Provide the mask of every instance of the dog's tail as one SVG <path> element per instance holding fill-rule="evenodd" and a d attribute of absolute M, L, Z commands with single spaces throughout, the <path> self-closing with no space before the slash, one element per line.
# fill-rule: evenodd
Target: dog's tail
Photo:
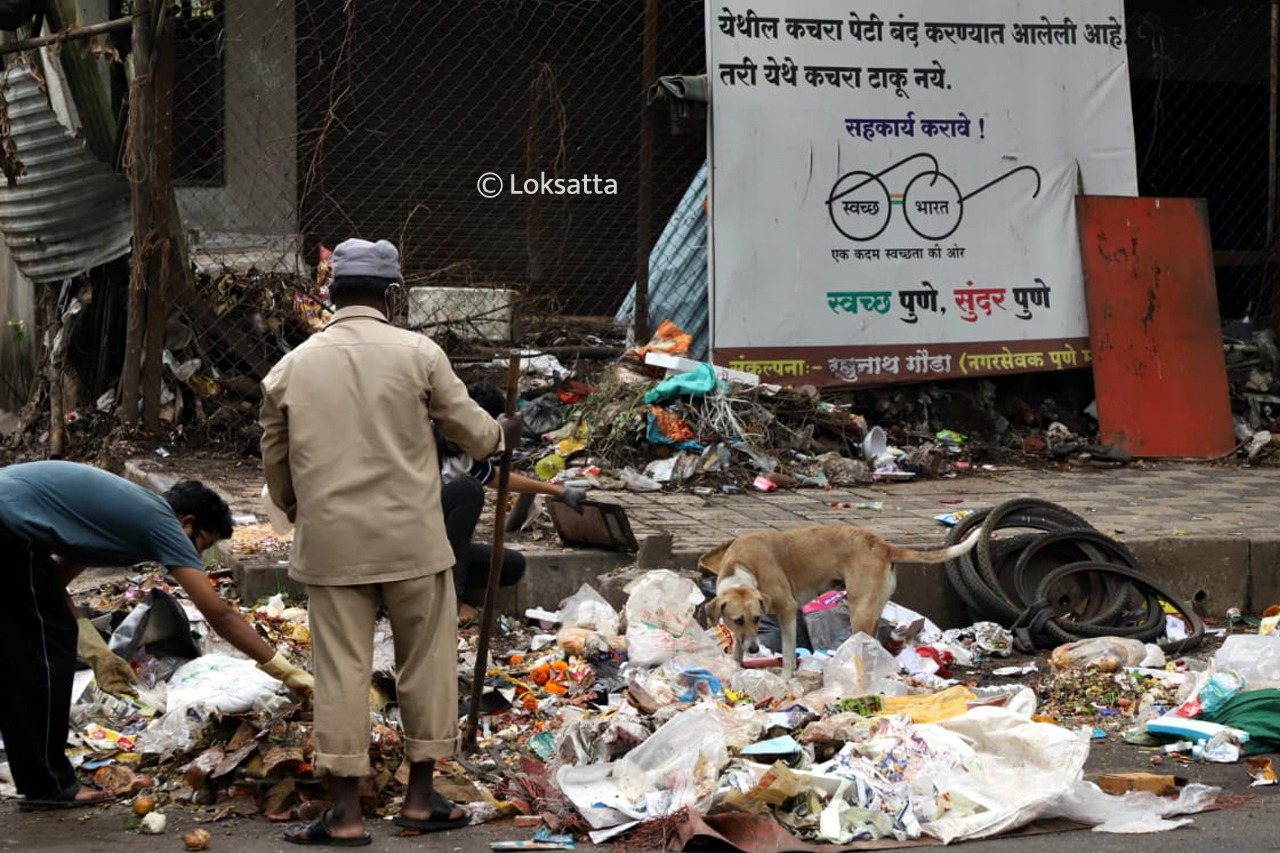
<path fill-rule="evenodd" d="M 890 560 L 894 563 L 905 562 L 931 564 L 945 562 L 965 554 L 972 550 L 976 545 L 981 534 L 981 528 L 973 530 L 964 541 L 945 549 L 934 551 L 922 551 L 906 548 L 891 547 Z"/>

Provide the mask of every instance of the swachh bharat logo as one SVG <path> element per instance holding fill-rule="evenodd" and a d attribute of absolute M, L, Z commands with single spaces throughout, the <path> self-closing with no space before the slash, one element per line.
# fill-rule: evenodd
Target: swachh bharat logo
<path fill-rule="evenodd" d="M 477 179 L 477 190 L 482 197 L 492 199 L 505 193 L 516 196 L 523 195 L 617 195 L 618 188 L 616 179 L 602 177 L 596 174 L 586 174 L 569 178 L 549 176 L 544 172 L 537 177 L 519 178 L 514 174 L 504 177 L 495 172 L 486 172 Z"/>

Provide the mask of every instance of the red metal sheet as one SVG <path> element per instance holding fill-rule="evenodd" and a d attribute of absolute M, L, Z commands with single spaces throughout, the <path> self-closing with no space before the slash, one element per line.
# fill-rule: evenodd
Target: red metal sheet
<path fill-rule="evenodd" d="M 1202 199 L 1081 196 L 1076 201 L 1101 441 L 1118 446 L 1135 456 L 1211 458 L 1231 452 L 1234 440 L 1206 204 Z"/>

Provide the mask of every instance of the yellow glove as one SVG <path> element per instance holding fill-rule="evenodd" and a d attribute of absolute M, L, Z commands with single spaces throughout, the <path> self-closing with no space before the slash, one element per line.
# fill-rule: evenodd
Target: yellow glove
<path fill-rule="evenodd" d="M 93 670 L 98 687 L 108 694 L 117 695 L 132 693 L 131 685 L 137 684 L 137 676 L 127 661 L 111 651 L 98 631 L 87 618 L 79 617 L 77 621 L 78 632 L 77 653 L 90 665 Z"/>
<path fill-rule="evenodd" d="M 260 670 L 284 683 L 291 692 L 303 698 L 311 698 L 314 692 L 314 679 L 311 674 L 294 665 L 282 653 L 277 652 L 275 656 L 266 662 L 256 665 Z"/>

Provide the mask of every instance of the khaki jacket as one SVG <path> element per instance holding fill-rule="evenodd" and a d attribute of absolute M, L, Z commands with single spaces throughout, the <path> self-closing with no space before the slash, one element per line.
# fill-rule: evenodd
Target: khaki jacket
<path fill-rule="evenodd" d="M 289 576 L 301 582 L 316 585 L 347 585 L 389 582 L 436 573 L 452 566 L 454 558 L 446 536 L 440 500 L 440 468 L 430 421 L 435 420 L 443 435 L 477 458 L 492 456 L 503 448 L 500 425 L 472 400 L 441 349 L 427 337 L 394 327 L 375 309 L 349 306 L 336 312 L 326 327 L 279 361 L 263 381 L 261 453 L 272 500 L 296 523 Z"/>

